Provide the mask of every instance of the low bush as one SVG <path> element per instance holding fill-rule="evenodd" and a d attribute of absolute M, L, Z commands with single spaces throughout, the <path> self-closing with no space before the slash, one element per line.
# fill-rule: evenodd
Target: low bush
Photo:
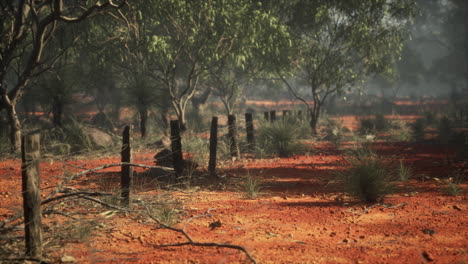
<path fill-rule="evenodd" d="M 409 180 L 412 176 L 413 175 L 413 171 L 411 167 L 404 164 L 403 161 L 400 160 L 400 162 L 397 171 L 398 179 L 401 181 L 405 181 Z"/>
<path fill-rule="evenodd" d="M 381 201 L 389 192 L 391 188 L 389 181 L 391 177 L 391 171 L 382 159 L 378 157 L 371 157 L 363 159 L 355 159 L 351 161 L 352 168 L 344 173 L 346 184 L 346 191 L 353 196 L 365 202 L 373 203 Z"/>
<path fill-rule="evenodd" d="M 442 117 L 439 121 L 437 129 L 438 129 L 438 138 L 440 143 L 443 144 L 448 144 L 451 140 L 454 134 L 452 127 L 452 123 L 450 119 L 447 117 Z"/>
<path fill-rule="evenodd" d="M 359 133 L 363 135 L 368 134 L 373 134 L 377 132 L 383 132 L 389 129 L 390 127 L 390 123 L 385 117 L 383 114 L 378 114 L 373 118 L 360 120 Z"/>
<path fill-rule="evenodd" d="M 257 178 L 255 178 L 250 176 L 246 178 L 244 185 L 244 190 L 247 197 L 247 198 L 252 199 L 256 199 L 259 194 L 261 190 L 261 181 Z"/>
<path fill-rule="evenodd" d="M 261 127 L 258 130 L 257 150 L 257 154 L 271 156 L 287 157 L 300 152 L 303 150 L 303 146 L 299 141 L 300 135 L 300 131 L 296 123 L 289 120 L 278 120 L 271 123 L 263 123 Z"/>
<path fill-rule="evenodd" d="M 424 139 L 426 124 L 424 120 L 425 119 L 417 119 L 411 126 L 413 140 L 419 142 L 424 140 Z"/>
<path fill-rule="evenodd" d="M 348 128 L 343 126 L 342 122 L 338 122 L 331 119 L 326 119 L 324 125 L 324 129 L 323 127 L 322 132 L 324 135 L 324 139 L 331 142 L 334 146 L 338 148 L 343 140 L 344 134 L 350 131 L 349 130 Z"/>

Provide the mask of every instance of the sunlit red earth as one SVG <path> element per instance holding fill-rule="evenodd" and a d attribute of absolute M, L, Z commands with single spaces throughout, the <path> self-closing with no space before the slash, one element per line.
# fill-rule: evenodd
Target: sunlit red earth
<path fill-rule="evenodd" d="M 288 158 L 258 159 L 243 159 L 222 164 L 219 173 L 224 176 L 223 184 L 186 189 L 170 192 L 173 198 L 181 203 L 183 210 L 175 227 L 181 228 L 191 219 L 185 230 L 195 241 L 234 244 L 244 246 L 259 263 L 468 263 L 467 195 L 451 196 L 443 195 L 443 180 L 457 164 L 452 163 L 454 155 L 452 151 L 436 145 L 427 144 L 383 142 L 378 141 L 371 146 L 377 153 L 412 166 L 415 176 L 407 182 L 396 182 L 395 192 L 376 205 L 365 204 L 343 195 L 343 188 L 336 172 L 350 167 L 344 155 L 328 142 L 308 143 L 311 153 Z M 65 212 L 78 212 L 77 218 L 96 221 L 94 230 L 90 236 L 80 241 L 76 239 L 62 239 L 60 245 L 50 239 L 68 225 L 73 229 L 79 229 L 79 223 L 58 215 L 46 215 L 46 258 L 58 263 L 63 256 L 71 256 L 79 263 L 250 263 L 244 253 L 233 249 L 187 246 L 161 248 L 157 245 L 187 242 L 180 234 L 166 229 L 159 229 L 154 221 L 135 212 L 114 214 L 109 217 L 98 214 L 110 209 L 95 205 L 87 210 L 66 202 L 56 207 Z M 8 218 L 18 212 L 22 205 L 20 166 L 18 159 L 2 159 L 0 163 L 0 221 Z M 74 188 L 107 192 L 118 189 L 120 167 L 108 168 L 104 173 L 91 173 L 77 179 L 68 185 Z M 60 160 L 45 157 L 40 168 L 44 198 L 67 175 L 82 170 L 66 164 Z M 90 157 L 81 156 L 68 159 L 66 163 L 79 167 L 90 168 L 121 161 L 117 153 L 113 155 Z M 255 199 L 248 199 L 241 190 L 243 180 L 247 175 L 261 180 L 263 187 L 261 195 Z M 150 201 L 163 193 L 155 183 L 140 183 L 133 192 L 134 198 Z M 152 165 L 156 150 L 134 152 L 134 163 Z M 354 117 L 344 117 L 344 124 L 355 130 L 356 122 Z M 208 226 L 215 221 L 221 221 L 221 226 L 213 229 Z M 352 142 L 345 142 L 342 148 L 349 148 Z M 141 209 L 140 204 L 134 203 L 133 209 Z M 211 216 L 196 217 L 210 211 Z M 407 116 L 402 118 L 409 120 L 416 118 Z"/>

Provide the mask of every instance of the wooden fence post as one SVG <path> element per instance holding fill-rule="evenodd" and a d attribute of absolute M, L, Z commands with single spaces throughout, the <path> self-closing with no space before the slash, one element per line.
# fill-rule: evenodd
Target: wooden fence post
<path fill-rule="evenodd" d="M 302 120 L 302 112 L 300 109 L 297 113 L 297 118 L 300 120 Z"/>
<path fill-rule="evenodd" d="M 265 121 L 269 121 L 269 113 L 270 112 L 266 111 L 264 113 L 264 119 Z"/>
<path fill-rule="evenodd" d="M 133 169 L 128 165 L 121 165 L 121 196 L 122 198 L 121 205 L 128 207 L 130 203 L 130 194 L 132 179 Z M 125 126 L 123 133 L 122 147 L 121 154 L 121 161 L 129 163 L 131 162 L 131 147 L 130 140 L 131 130 L 130 126 Z"/>
<path fill-rule="evenodd" d="M 248 147 L 249 150 L 253 152 L 255 149 L 254 134 L 254 130 L 253 117 L 252 113 L 245 113 L 246 127 L 246 132 Z"/>
<path fill-rule="evenodd" d="M 178 182 L 183 175 L 184 166 L 184 162 L 182 152 L 182 146 L 181 141 L 179 120 L 172 120 L 170 121 L 171 133 L 171 147 L 172 151 L 173 165 L 175 172 Z"/>
<path fill-rule="evenodd" d="M 209 163 L 208 168 L 209 176 L 214 178 L 217 177 L 216 170 L 217 150 L 217 141 L 218 121 L 218 117 L 214 116 L 215 117 L 212 117 L 210 133 L 210 143 L 209 148 L 210 152 L 209 157 Z"/>
<path fill-rule="evenodd" d="M 230 156 L 233 157 L 237 157 L 238 159 L 239 155 L 237 146 L 236 135 L 237 131 L 236 126 L 236 119 L 235 115 L 228 115 L 228 137 L 230 149 Z"/>
<path fill-rule="evenodd" d="M 22 183 L 23 205 L 24 212 L 25 234 L 26 256 L 30 256 L 36 258 L 41 258 L 43 250 L 42 235 L 42 223 L 41 208 L 40 185 L 39 166 L 40 150 L 40 137 L 38 133 L 33 135 L 25 136 L 22 137 L 21 151 L 22 155 Z"/>
<path fill-rule="evenodd" d="M 272 122 L 276 121 L 276 112 L 277 111 L 273 110 L 271 111 L 270 112 L 270 122 Z"/>

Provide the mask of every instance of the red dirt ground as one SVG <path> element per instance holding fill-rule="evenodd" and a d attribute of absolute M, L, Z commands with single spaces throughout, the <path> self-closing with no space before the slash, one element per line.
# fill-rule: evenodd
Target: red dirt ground
<path fill-rule="evenodd" d="M 345 155 L 328 143 L 310 143 L 311 154 L 288 158 L 260 159 L 244 159 L 223 164 L 219 170 L 224 179 L 222 183 L 213 186 L 203 185 L 169 193 L 160 189 L 156 183 L 144 178 L 135 178 L 134 200 L 156 201 L 165 195 L 178 202 L 183 210 L 175 227 L 182 228 L 186 225 L 186 231 L 197 242 L 229 243 L 244 246 L 259 263 L 468 263 L 467 197 L 465 193 L 458 196 L 447 196 L 442 193 L 442 181 L 456 165 L 450 163 L 453 155 L 444 148 L 428 144 L 375 142 L 372 147 L 377 153 L 412 166 L 415 176 L 407 182 L 396 182 L 395 192 L 376 205 L 363 204 L 343 195 L 343 187 L 336 173 L 349 167 Z M 75 215 L 79 222 L 54 214 L 44 216 L 46 257 L 56 264 L 64 256 L 71 256 L 79 263 L 250 263 L 243 252 L 232 249 L 190 246 L 164 247 L 158 245 L 186 242 L 182 235 L 166 229 L 158 229 L 155 222 L 138 212 L 113 213 L 101 205 L 72 201 L 57 203 L 55 210 Z M 81 171 L 80 167 L 91 168 L 120 161 L 120 156 L 76 157 L 64 160 L 44 156 L 40 168 L 43 200 L 67 175 Z M 12 218 L 22 207 L 20 164 L 18 159 L 2 159 L 0 163 L 0 221 Z M 80 177 L 67 185 L 71 188 L 110 192 L 118 189 L 120 168 L 116 167 Z M 257 199 L 247 199 L 241 189 L 246 175 L 262 180 L 262 193 Z M 134 163 L 153 165 L 153 156 L 156 151 L 141 151 L 134 153 Z M 18 242 L 0 237 L 5 240 L 4 249 L 20 255 L 24 246 Z M 76 234 L 87 225 L 82 220 L 93 221 L 90 236 L 78 239 Z M 222 226 L 213 229 L 208 226 L 218 220 Z M 351 118 L 343 118 L 352 128 L 356 123 Z M 133 203 L 133 210 L 143 209 L 138 203 Z M 21 236 L 20 230 L 6 235 Z M 211 209 L 210 216 L 198 217 Z M 344 149 L 353 143 L 345 141 Z M 106 211 L 111 215 L 100 214 Z"/>

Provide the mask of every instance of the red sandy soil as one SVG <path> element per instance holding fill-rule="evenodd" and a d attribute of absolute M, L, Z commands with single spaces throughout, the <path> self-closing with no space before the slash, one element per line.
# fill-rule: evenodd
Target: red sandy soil
<path fill-rule="evenodd" d="M 454 165 L 446 162 L 448 154 L 439 147 L 426 144 L 394 143 L 374 143 L 374 148 L 379 154 L 400 160 L 413 167 L 416 177 L 406 182 L 398 182 L 394 193 L 390 195 L 381 203 L 375 205 L 363 204 L 343 195 L 342 185 L 335 173 L 349 166 L 343 154 L 327 143 L 311 143 L 312 154 L 278 159 L 244 159 L 226 164 L 219 171 L 224 177 L 224 183 L 215 186 L 185 189 L 171 192 L 171 196 L 183 205 L 183 211 L 175 227 L 181 228 L 191 219 L 186 228 L 187 233 L 197 242 L 229 243 L 244 246 L 259 263 L 468 263 L 467 196 L 447 196 L 441 193 L 442 185 L 432 177 L 444 178 Z M 209 247 L 183 246 L 162 248 L 157 245 L 186 242 L 182 235 L 166 229 L 159 229 L 151 219 L 135 212 L 115 214 L 107 218 L 99 213 L 109 210 L 98 205 L 79 206 L 77 202 L 65 201 L 54 208 L 82 219 L 95 221 L 94 230 L 90 236 L 81 240 L 71 238 L 67 233 L 79 228 L 80 224 L 59 215 L 47 215 L 44 219 L 47 257 L 56 263 L 64 256 L 72 256 L 80 263 L 250 263 L 243 252 L 232 249 Z M 40 167 L 41 185 L 44 199 L 67 174 L 82 171 L 66 164 L 89 168 L 120 161 L 116 155 L 101 157 L 79 157 L 63 160 L 44 158 Z M 21 195 L 20 164 L 17 159 L 0 160 L 0 221 L 9 218 L 20 210 L 22 202 Z M 115 167 L 99 173 L 90 173 L 71 182 L 68 187 L 100 191 L 117 190 L 119 181 L 119 168 Z M 261 179 L 263 184 L 262 194 L 256 199 L 247 199 L 240 190 L 243 179 L 247 175 Z M 153 183 L 141 183 L 133 191 L 134 198 L 152 201 L 163 192 Z M 154 152 L 142 151 L 134 154 L 134 162 L 152 165 Z M 209 224 L 219 220 L 222 226 L 211 229 Z M 195 217 L 206 213 L 210 209 L 211 216 Z M 135 202 L 131 208 L 142 209 Z M 20 251 L 23 247 L 20 242 L 17 246 Z M 13 235 L 22 235 L 21 230 Z"/>

